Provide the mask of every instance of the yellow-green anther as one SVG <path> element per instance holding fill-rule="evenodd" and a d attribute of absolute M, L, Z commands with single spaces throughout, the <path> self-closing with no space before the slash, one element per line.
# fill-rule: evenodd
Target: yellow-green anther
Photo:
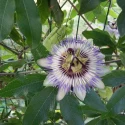
<path fill-rule="evenodd" d="M 80 49 L 77 49 L 75 56 L 76 56 L 76 57 L 80 55 Z"/>
<path fill-rule="evenodd" d="M 65 60 L 66 63 L 71 63 L 72 59 L 73 59 L 73 55 L 69 53 L 68 52 Z"/>
<path fill-rule="evenodd" d="M 78 64 L 74 66 L 71 67 L 71 68 L 73 72 L 74 73 L 78 73 L 82 71 L 82 65 L 79 61 Z"/>
<path fill-rule="evenodd" d="M 82 62 L 85 66 L 85 64 L 88 60 L 88 58 L 85 58 L 80 56 L 78 57 L 77 58 Z"/>

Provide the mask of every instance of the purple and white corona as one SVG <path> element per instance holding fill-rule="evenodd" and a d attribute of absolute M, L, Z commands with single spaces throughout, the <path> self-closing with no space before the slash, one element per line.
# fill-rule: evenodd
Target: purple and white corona
<path fill-rule="evenodd" d="M 46 58 L 39 59 L 37 62 L 39 65 L 48 69 L 49 69 L 48 75 L 44 82 L 44 85 L 47 86 L 53 86 L 58 87 L 58 91 L 57 98 L 58 101 L 63 99 L 66 94 L 71 90 L 75 93 L 78 98 L 83 101 L 86 95 L 86 92 L 91 88 L 96 87 L 102 89 L 105 87 L 102 81 L 101 80 L 101 76 L 102 76 L 108 71 L 105 65 L 104 64 L 104 57 L 105 57 L 100 51 L 98 47 L 94 46 L 93 46 L 91 42 L 87 41 L 72 39 L 65 39 L 65 40 L 61 42 L 57 45 L 54 45 L 52 50 L 51 52 L 51 56 L 50 56 Z"/>

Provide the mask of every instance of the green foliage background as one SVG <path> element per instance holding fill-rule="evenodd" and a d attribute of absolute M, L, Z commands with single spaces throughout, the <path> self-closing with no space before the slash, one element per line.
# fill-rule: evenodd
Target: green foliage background
<path fill-rule="evenodd" d="M 35 0 L 0 0 L 0 125 L 72 125 L 125 125 L 125 85 L 124 87 L 125 81 L 125 0 Z M 99 47 L 101 51 L 105 56 L 106 65 L 110 67 L 111 72 L 103 77 L 102 79 L 106 87 L 102 90 L 95 89 L 90 91 L 83 102 L 79 101 L 72 93 L 66 95 L 64 99 L 57 103 L 56 99 L 57 89 L 52 87 L 45 87 L 42 85 L 47 74 L 45 70 L 38 66 L 36 62 L 39 59 L 47 56 L 52 46 L 67 37 L 73 37 L 71 36 L 92 40 L 95 45 Z"/>

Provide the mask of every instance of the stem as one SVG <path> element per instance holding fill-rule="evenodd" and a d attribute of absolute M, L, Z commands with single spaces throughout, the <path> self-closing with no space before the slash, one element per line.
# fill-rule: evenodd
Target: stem
<path fill-rule="evenodd" d="M 72 6 L 71 6 L 68 16 L 66 22 L 66 27 L 69 20 L 72 8 Z"/>
<path fill-rule="evenodd" d="M 109 0 L 109 4 L 107 13 L 104 25 L 103 32 L 105 29 L 106 25 L 109 13 L 111 4 L 111 0 Z"/>
<path fill-rule="evenodd" d="M 84 16 L 78 13 L 80 12 L 78 10 L 70 0 L 68 0 L 68 1 L 76 11 L 82 18 L 91 29 L 93 29 L 93 28 L 85 18 L 86 17 L 82 17 Z"/>
<path fill-rule="evenodd" d="M 8 112 L 7 108 L 8 109 L 7 105 L 7 101 L 5 97 L 5 105 L 6 113 Z"/>
<path fill-rule="evenodd" d="M 121 60 L 119 59 L 117 60 L 106 61 L 104 64 L 107 64 L 117 62 L 121 62 Z"/>
<path fill-rule="evenodd" d="M 120 57 L 117 55 L 104 55 L 107 57 Z"/>
<path fill-rule="evenodd" d="M 78 21 L 76 34 L 76 39 L 77 39 L 79 26 L 80 19 L 80 15 L 79 14 Z"/>
<path fill-rule="evenodd" d="M 35 73 L 40 71 L 42 70 L 32 70 L 30 71 L 25 71 L 14 73 L 0 73 L 0 76 L 12 75 L 19 74 L 26 74 Z"/>
<path fill-rule="evenodd" d="M 2 43 L 0 43 L 0 45 L 7 49 L 13 53 L 17 55 L 19 54 L 17 52 L 13 50 L 9 47 Z"/>
<path fill-rule="evenodd" d="M 63 7 L 67 2 L 69 0 L 66 0 L 61 7 L 62 9 Z"/>

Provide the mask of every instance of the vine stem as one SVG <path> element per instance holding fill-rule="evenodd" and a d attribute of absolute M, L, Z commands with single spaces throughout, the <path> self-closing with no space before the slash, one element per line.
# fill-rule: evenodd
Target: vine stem
<path fill-rule="evenodd" d="M 12 75 L 21 74 L 26 74 L 35 73 L 40 71 L 42 70 L 32 70 L 30 71 L 23 71 L 15 73 L 0 73 L 0 76 Z"/>
<path fill-rule="evenodd" d="M 19 53 L 13 50 L 9 47 L 2 43 L 0 43 L 0 45 L 7 49 L 16 55 L 20 54 Z"/>
<path fill-rule="evenodd" d="M 67 2 L 67 0 L 66 0 L 61 7 L 62 9 L 63 7 Z"/>
<path fill-rule="evenodd" d="M 76 34 L 76 40 L 78 36 L 79 25 L 80 19 L 80 14 L 78 17 L 78 21 Z"/>
<path fill-rule="evenodd" d="M 119 59 L 117 60 L 106 61 L 104 64 L 107 64 L 117 62 L 121 62 L 121 60 Z"/>
<path fill-rule="evenodd" d="M 104 25 L 103 32 L 105 29 L 106 25 L 109 13 L 110 12 L 111 0 L 109 0 L 109 4 L 107 13 Z"/>
<path fill-rule="evenodd" d="M 68 0 L 68 1 L 76 11 L 78 14 L 78 15 L 82 17 L 82 18 L 91 29 L 93 29 L 93 28 L 85 18 L 81 13 L 80 15 L 78 10 L 70 0 Z"/>

